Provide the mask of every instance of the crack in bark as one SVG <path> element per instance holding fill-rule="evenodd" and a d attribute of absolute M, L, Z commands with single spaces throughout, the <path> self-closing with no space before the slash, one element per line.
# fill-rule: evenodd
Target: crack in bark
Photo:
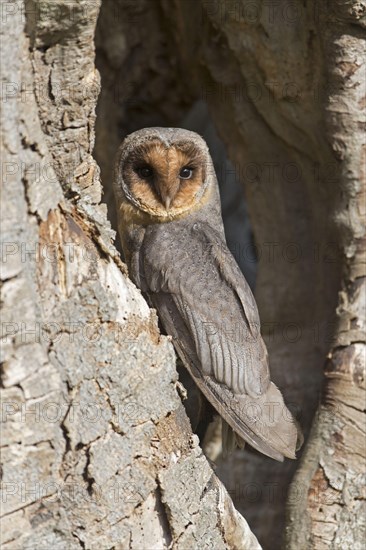
<path fill-rule="evenodd" d="M 86 547 L 86 546 L 83 540 L 78 536 L 76 532 L 71 530 L 71 533 L 74 538 L 79 542 L 81 548 L 85 549 Z"/>
<path fill-rule="evenodd" d="M 155 477 L 156 486 L 156 490 L 158 498 L 157 500 L 163 513 L 163 521 L 165 522 L 167 529 L 167 535 L 169 536 L 168 543 L 168 548 L 171 548 L 172 542 L 173 544 L 174 538 L 172 528 L 170 521 L 170 517 L 171 517 L 168 513 L 168 509 L 169 509 L 163 499 L 163 490 L 159 480 L 158 476 Z"/>
<path fill-rule="evenodd" d="M 65 424 L 66 419 L 70 410 L 72 406 L 72 402 L 70 402 L 66 413 L 61 423 L 60 424 L 60 428 L 62 432 L 65 443 L 65 449 L 63 453 L 62 458 L 60 462 L 60 470 L 59 472 L 61 477 L 63 477 L 62 472 L 62 470 L 65 466 L 66 458 L 67 454 L 71 451 L 72 446 L 71 445 L 71 440 L 67 426 Z"/>
<path fill-rule="evenodd" d="M 355 411 L 360 414 L 362 414 L 366 413 L 366 408 L 364 409 L 360 409 L 355 406 L 355 405 L 346 402 L 339 397 L 338 396 L 337 401 L 347 408 L 351 409 Z M 358 429 L 360 429 L 359 426 Z"/>
<path fill-rule="evenodd" d="M 88 445 L 85 449 L 86 463 L 84 469 L 82 473 L 82 476 L 84 480 L 87 484 L 87 491 L 90 496 L 92 496 L 94 491 L 93 490 L 93 486 L 95 482 L 95 479 L 91 476 L 90 475 L 88 470 L 90 463 L 91 458 L 90 457 L 90 446 Z"/>

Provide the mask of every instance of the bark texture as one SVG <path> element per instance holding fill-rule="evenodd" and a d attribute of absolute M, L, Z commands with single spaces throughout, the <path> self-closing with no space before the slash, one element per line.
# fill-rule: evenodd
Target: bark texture
<path fill-rule="evenodd" d="M 155 314 L 148 307 L 138 290 L 132 285 L 112 243 L 113 236 L 101 198 L 100 171 L 93 157 L 95 110 L 100 84 L 94 64 L 94 32 L 101 2 L 55 0 L 44 2 L 9 2 L 5 5 L 2 35 L 3 128 L 2 143 L 3 184 L 2 203 L 2 464 L 2 547 L 8 549 L 31 548 L 47 549 L 96 548 L 261 548 L 200 450 L 197 437 L 193 435 L 179 394 L 174 351 L 169 339 L 160 335 Z"/>
<path fill-rule="evenodd" d="M 338 229 L 340 253 L 342 264 L 342 279 L 338 297 L 336 329 L 333 342 L 327 358 L 323 395 L 302 462 L 291 487 L 288 513 L 287 547 L 293 549 L 306 546 L 320 549 L 352 548 L 359 550 L 363 548 L 366 535 L 366 404 L 365 396 L 366 380 L 366 178 L 365 166 L 366 138 L 365 128 L 366 82 L 365 65 L 366 3 L 338 2 L 329 15 L 320 17 L 319 25 L 322 30 L 322 41 L 327 61 L 328 94 L 325 103 L 326 136 L 339 163 L 339 178 L 342 194 L 336 208 L 331 214 L 335 218 Z"/>
<path fill-rule="evenodd" d="M 97 155 L 107 183 L 115 145 L 130 131 L 150 125 L 178 126 L 194 101 L 204 99 L 244 189 L 259 259 L 256 295 L 274 379 L 299 418 L 307 439 L 320 397 L 323 403 L 315 418 L 313 432 L 290 493 L 287 538 L 288 547 L 353 547 L 364 534 L 358 485 L 364 461 L 364 392 L 362 371 L 365 337 L 361 321 L 364 241 L 364 210 L 365 175 L 361 170 L 364 152 L 364 93 L 365 3 L 346 0 L 320 2 L 247 0 L 126 2 L 104 1 L 97 31 L 97 60 L 104 85 L 101 98 Z M 285 522 L 285 510 L 288 488 L 297 464 L 289 462 L 281 465 L 251 453 L 239 451 L 219 465 L 218 473 L 265 548 L 280 548 Z M 355 493 L 350 500 L 342 496 L 341 488 L 348 478 Z M 323 507 L 319 499 L 336 489 L 336 502 Z M 325 393 L 321 394 L 326 356 Z M 225 188 L 225 170 L 220 179 Z"/>

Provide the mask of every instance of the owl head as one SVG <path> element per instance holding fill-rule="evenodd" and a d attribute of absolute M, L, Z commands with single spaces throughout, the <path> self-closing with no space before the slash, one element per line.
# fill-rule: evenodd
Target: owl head
<path fill-rule="evenodd" d="M 126 200 L 140 211 L 144 212 L 158 221 L 168 221 L 192 211 L 197 208 L 211 196 L 212 186 L 216 186 L 216 180 L 211 160 L 206 143 L 198 134 L 187 130 L 171 128 L 147 128 L 135 132 L 126 137 L 117 153 L 115 182 L 117 198 Z"/>

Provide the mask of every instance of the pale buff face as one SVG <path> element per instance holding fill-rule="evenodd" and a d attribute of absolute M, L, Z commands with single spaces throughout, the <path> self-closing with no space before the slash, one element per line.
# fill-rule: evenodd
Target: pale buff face
<path fill-rule="evenodd" d="M 206 173 L 205 158 L 203 153 L 193 144 L 189 142 L 180 142 L 168 147 L 157 138 L 135 148 L 126 159 L 123 170 L 123 178 L 129 189 L 131 195 L 145 211 L 153 216 L 167 216 L 172 217 L 179 214 L 183 209 L 188 211 L 195 206 L 205 181 Z"/>

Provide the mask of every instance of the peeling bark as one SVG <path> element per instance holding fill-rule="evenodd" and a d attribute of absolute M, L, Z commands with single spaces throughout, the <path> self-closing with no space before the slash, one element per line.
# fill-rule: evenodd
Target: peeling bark
<path fill-rule="evenodd" d="M 51 2 L 7 2 L 6 36 L 2 36 L 4 104 L 2 158 L 4 169 L 2 212 L 2 447 L 2 545 L 3 549 L 36 548 L 233 548 L 260 548 L 247 523 L 233 507 L 230 497 L 204 457 L 191 428 L 178 392 L 174 350 L 168 337 L 160 336 L 156 316 L 130 281 L 112 242 L 113 236 L 101 198 L 99 168 L 93 158 L 95 111 L 100 79 L 94 65 L 94 32 L 101 2 L 84 0 L 77 3 L 55 0 Z"/>

